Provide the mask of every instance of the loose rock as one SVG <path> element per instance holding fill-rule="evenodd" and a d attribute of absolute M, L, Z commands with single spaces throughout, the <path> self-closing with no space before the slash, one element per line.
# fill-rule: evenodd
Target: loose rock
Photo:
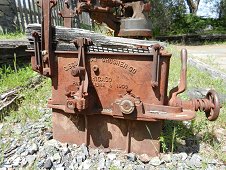
<path fill-rule="evenodd" d="M 160 160 L 159 157 L 154 157 L 152 158 L 151 159 L 149 163 L 154 166 L 158 166 L 162 164 L 164 162 Z"/>
<path fill-rule="evenodd" d="M 116 154 L 112 153 L 109 153 L 107 156 L 112 162 L 115 158 L 116 160 Z"/>
<path fill-rule="evenodd" d="M 150 157 L 146 154 L 143 154 L 138 157 L 140 161 L 144 163 L 148 163 L 150 161 Z"/>
<path fill-rule="evenodd" d="M 48 158 L 44 165 L 44 168 L 49 169 L 51 169 L 53 165 L 52 161 L 49 159 Z"/>
<path fill-rule="evenodd" d="M 86 170 L 90 169 L 90 168 L 92 165 L 92 163 L 90 159 L 88 159 L 84 161 L 82 165 L 84 170 Z"/>
<path fill-rule="evenodd" d="M 33 143 L 28 152 L 28 153 L 32 155 L 38 151 L 38 147 L 36 143 Z"/>
<path fill-rule="evenodd" d="M 127 157 L 128 160 L 133 162 L 137 160 L 136 155 L 133 153 L 129 153 L 128 152 Z"/>
<path fill-rule="evenodd" d="M 29 165 L 32 165 L 36 159 L 37 156 L 35 155 L 29 155 L 26 157 L 26 161 L 27 160 Z"/>

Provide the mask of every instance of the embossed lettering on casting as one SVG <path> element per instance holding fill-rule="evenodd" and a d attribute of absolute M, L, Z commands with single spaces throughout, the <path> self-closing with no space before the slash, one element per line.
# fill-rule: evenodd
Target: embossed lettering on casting
<path fill-rule="evenodd" d="M 68 65 L 64 66 L 63 67 L 65 71 L 72 70 L 70 69 L 76 68 L 77 64 L 78 66 L 77 61 L 75 61 L 75 62 L 67 64 Z"/>
<path fill-rule="evenodd" d="M 106 63 L 110 64 L 115 65 L 129 71 L 130 73 L 135 74 L 137 70 L 133 66 L 129 66 L 128 64 L 123 61 L 115 59 L 107 58 L 102 58 L 102 62 L 105 63 Z"/>

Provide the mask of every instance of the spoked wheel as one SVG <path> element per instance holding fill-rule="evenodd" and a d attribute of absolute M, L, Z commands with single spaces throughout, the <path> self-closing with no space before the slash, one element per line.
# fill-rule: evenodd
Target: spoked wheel
<path fill-rule="evenodd" d="M 207 94 L 206 95 L 206 99 L 207 99 L 215 106 L 213 107 L 209 110 L 204 113 L 206 113 L 206 117 L 207 117 L 209 121 L 214 121 L 218 118 L 220 110 L 220 102 L 219 97 L 216 91 L 212 90 L 209 90 Z"/>

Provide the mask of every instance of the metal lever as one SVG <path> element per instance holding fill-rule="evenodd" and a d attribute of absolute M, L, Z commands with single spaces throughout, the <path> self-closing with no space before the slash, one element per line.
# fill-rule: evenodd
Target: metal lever
<path fill-rule="evenodd" d="M 153 54 L 154 52 L 153 58 L 152 73 L 152 87 L 154 87 L 158 86 L 159 72 L 159 63 L 160 57 L 159 55 L 161 54 L 159 54 L 161 46 L 159 44 L 155 44 L 154 46 L 153 44 Z"/>
<path fill-rule="evenodd" d="M 40 71 L 41 73 L 42 71 L 42 58 L 40 46 L 39 40 L 39 36 L 38 32 L 33 32 L 32 35 L 34 38 L 34 43 L 35 55 L 36 69 Z"/>
<path fill-rule="evenodd" d="M 170 101 L 169 99 L 169 101 L 170 105 L 174 103 L 176 103 L 177 97 L 178 94 L 182 93 L 186 90 L 187 86 L 187 51 L 186 49 L 182 49 L 181 52 L 181 67 L 180 80 L 178 86 L 174 87 L 171 91 L 170 89 L 169 96 Z"/>

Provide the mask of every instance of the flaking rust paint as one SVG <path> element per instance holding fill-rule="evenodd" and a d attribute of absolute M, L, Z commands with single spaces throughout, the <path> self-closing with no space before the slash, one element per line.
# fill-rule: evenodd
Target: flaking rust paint
<path fill-rule="evenodd" d="M 86 55 L 87 65 L 87 70 L 89 77 L 89 94 L 91 101 L 89 102 L 88 113 L 83 113 L 88 115 L 88 137 L 85 140 L 85 134 L 84 115 L 75 114 L 68 114 L 61 110 L 53 109 L 53 130 L 54 138 L 62 142 L 81 144 L 87 141 L 90 146 L 95 147 L 109 147 L 115 149 L 120 149 L 126 151 L 138 153 L 146 153 L 152 156 L 156 156 L 159 152 L 160 147 L 159 138 L 162 122 L 158 121 L 154 122 L 116 119 L 105 115 L 89 115 L 92 112 L 97 112 L 106 109 L 111 109 L 111 104 L 117 99 L 119 94 L 125 94 L 127 89 L 130 88 L 135 95 L 140 97 L 143 102 L 150 102 L 163 105 L 166 96 L 165 89 L 168 77 L 168 65 L 170 56 L 165 56 L 161 58 L 161 64 L 160 85 L 164 88 L 152 88 L 151 83 L 151 76 L 152 56 L 148 55 L 118 54 L 102 54 L 94 53 Z M 57 71 L 53 71 L 56 75 L 52 77 L 53 85 L 53 89 L 52 104 L 64 105 L 66 103 L 65 88 L 72 84 L 76 84 L 77 79 L 71 75 L 71 71 L 76 65 L 77 58 L 75 54 L 57 53 Z M 92 69 L 94 65 L 97 65 L 99 69 L 99 73 L 97 75 Z M 136 70 L 135 72 L 131 70 Z"/>

